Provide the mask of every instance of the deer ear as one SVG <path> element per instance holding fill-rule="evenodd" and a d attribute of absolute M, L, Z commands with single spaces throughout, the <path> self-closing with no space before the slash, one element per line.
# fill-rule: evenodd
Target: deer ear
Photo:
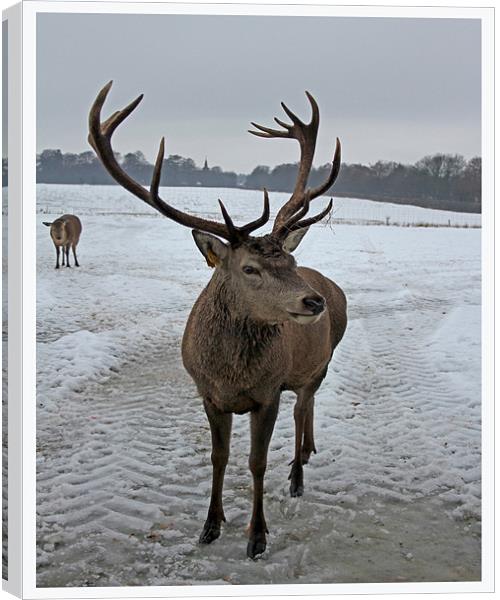
<path fill-rule="evenodd" d="M 43 222 L 42 221 L 43 225 L 48 226 L 50 227 L 52 224 L 51 222 Z"/>
<path fill-rule="evenodd" d="M 198 248 L 204 256 L 209 266 L 213 268 L 220 264 L 227 255 L 228 251 L 228 246 L 219 239 L 213 235 L 196 230 L 192 230 L 193 237 Z"/>
<path fill-rule="evenodd" d="M 305 235 L 309 231 L 309 226 L 304 228 L 300 229 L 289 234 L 284 241 L 283 245 L 283 249 L 287 252 L 291 253 L 296 249 Z"/>

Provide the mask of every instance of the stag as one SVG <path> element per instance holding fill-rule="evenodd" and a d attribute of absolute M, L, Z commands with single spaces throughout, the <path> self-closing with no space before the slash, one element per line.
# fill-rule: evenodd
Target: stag
<path fill-rule="evenodd" d="M 43 222 L 44 225 L 50 227 L 50 234 L 56 250 L 56 264 L 55 268 L 59 270 L 59 262 L 60 250 L 62 247 L 62 266 L 70 267 L 69 260 L 69 251 L 71 246 L 73 254 L 75 266 L 78 267 L 80 266 L 77 259 L 76 248 L 78 244 L 82 229 L 81 221 L 76 215 L 66 214 L 58 218 L 52 222 Z"/>
<path fill-rule="evenodd" d="M 219 200 L 223 223 L 202 218 L 182 212 L 160 199 L 159 190 L 165 140 L 161 140 L 149 190 L 131 178 L 117 161 L 110 142 L 114 131 L 132 112 L 142 99 L 142 95 L 102 123 L 101 110 L 112 85 L 111 81 L 97 95 L 89 114 L 89 141 L 105 168 L 120 185 L 166 217 L 191 229 L 195 243 L 214 272 L 208 284 L 196 300 L 188 318 L 182 342 L 182 362 L 198 388 L 210 426 L 212 442 L 212 492 L 207 517 L 199 539 L 200 543 L 208 544 L 219 537 L 224 515 L 222 497 L 224 475 L 229 456 L 232 415 L 250 412 L 251 442 L 249 465 L 253 478 L 253 510 L 249 528 L 248 557 L 255 558 L 265 551 L 267 529 L 263 505 L 263 488 L 269 444 L 277 416 L 281 391 L 292 390 L 297 396 L 294 412 L 295 428 L 295 449 L 289 478 L 291 496 L 301 496 L 304 490 L 303 466 L 316 451 L 313 429 L 314 395 L 325 376 L 334 350 L 343 336 L 347 324 L 345 295 L 335 283 L 315 270 L 298 266 L 292 254 L 311 225 L 328 215 L 332 207 L 331 199 L 326 208 L 314 216 L 307 217 L 311 200 L 320 196 L 333 185 L 340 169 L 340 143 L 338 138 L 329 176 L 321 186 L 307 189 L 307 181 L 312 165 L 319 123 L 319 109 L 313 97 L 306 92 L 312 111 L 311 123 L 305 124 L 282 102 L 282 106 L 292 124 L 275 119 L 281 129 L 273 129 L 253 123 L 252 134 L 267 138 L 293 138 L 300 143 L 300 163 L 293 193 L 277 214 L 270 234 L 262 236 L 250 235 L 268 222 L 270 215 L 268 193 L 264 189 L 264 207 L 260 218 L 241 226 L 235 225 L 223 203 Z"/>

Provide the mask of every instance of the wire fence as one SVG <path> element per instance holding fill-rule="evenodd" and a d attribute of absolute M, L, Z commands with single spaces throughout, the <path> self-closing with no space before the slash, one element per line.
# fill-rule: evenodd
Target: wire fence
<path fill-rule="evenodd" d="M 448 211 L 431 209 L 410 205 L 396 204 L 353 198 L 334 198 L 334 206 L 329 222 L 338 225 L 395 226 L 404 227 L 446 227 L 477 228 L 481 227 L 481 214 Z M 39 184 L 37 188 L 37 213 L 54 215 L 71 214 L 107 217 L 118 216 L 163 218 L 158 212 L 139 201 L 116 186 L 79 186 L 47 185 Z M 168 201 L 180 210 L 203 217 L 217 220 L 221 219 L 216 198 L 222 198 L 233 218 L 242 221 L 253 219 L 262 208 L 262 193 L 257 191 L 225 189 L 221 188 L 162 188 Z M 282 193 L 271 193 L 271 219 L 288 199 L 290 195 Z M 311 212 L 317 212 L 326 202 L 328 198 L 318 198 L 311 208 Z"/>

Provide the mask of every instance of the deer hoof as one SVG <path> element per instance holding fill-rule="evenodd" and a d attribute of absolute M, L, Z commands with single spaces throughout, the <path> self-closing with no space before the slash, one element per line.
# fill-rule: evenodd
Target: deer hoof
<path fill-rule="evenodd" d="M 291 497 L 295 497 L 302 496 L 304 492 L 303 473 L 302 464 L 294 462 L 292 468 L 290 472 L 289 479 L 291 481 L 290 486 L 290 493 Z"/>
<path fill-rule="evenodd" d="M 256 559 L 259 555 L 263 554 L 266 549 L 266 541 L 261 539 L 261 540 L 255 539 L 257 540 L 250 540 L 247 545 L 247 556 L 252 559 Z"/>
<path fill-rule="evenodd" d="M 207 521 L 204 526 L 203 530 L 199 538 L 199 544 L 209 544 L 215 540 L 220 536 L 220 525 L 214 522 Z"/>
<path fill-rule="evenodd" d="M 304 492 L 304 487 L 303 485 L 299 485 L 293 482 L 290 486 L 290 493 L 291 497 L 299 497 L 303 496 Z"/>
<path fill-rule="evenodd" d="M 312 452 L 314 452 L 314 450 L 302 450 L 301 455 L 301 461 L 302 465 L 308 464 Z"/>

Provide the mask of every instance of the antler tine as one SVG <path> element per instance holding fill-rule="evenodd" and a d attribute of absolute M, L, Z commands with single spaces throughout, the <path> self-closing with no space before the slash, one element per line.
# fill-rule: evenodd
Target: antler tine
<path fill-rule="evenodd" d="M 95 137 L 100 135 L 102 133 L 101 128 L 101 118 L 100 118 L 102 107 L 112 86 L 113 82 L 111 79 L 99 92 L 92 105 L 89 115 L 89 136 Z M 110 119 L 116 116 L 119 111 L 116 111 L 110 118 Z"/>
<path fill-rule="evenodd" d="M 123 187 L 166 217 L 185 226 L 214 234 L 230 242 L 234 242 L 234 228 L 230 228 L 225 215 L 229 216 L 224 208 L 223 215 L 227 224 L 224 224 L 187 214 L 169 205 L 158 196 L 164 153 L 164 139 L 161 140 L 149 191 L 127 174 L 118 163 L 114 154 L 111 144 L 111 137 L 118 126 L 129 116 L 142 100 L 142 94 L 123 109 L 115 112 L 105 121 L 101 123 L 101 111 L 113 83 L 111 81 L 101 89 L 92 105 L 89 115 L 89 142 L 109 174 Z M 240 239 L 248 230 L 252 230 L 265 223 L 262 218 L 240 229 Z"/>
<path fill-rule="evenodd" d="M 332 209 L 333 205 L 333 201 L 331 198 L 329 202 L 325 209 L 316 215 L 307 219 L 300 221 L 294 222 L 293 224 L 287 225 L 284 231 L 287 235 L 292 232 L 303 228 L 308 227 L 322 220 L 325 216 L 329 214 Z"/>
<path fill-rule="evenodd" d="M 218 201 L 220 206 L 223 217 L 231 237 L 233 241 L 237 241 L 239 237 L 238 233 L 238 228 L 234 226 L 234 224 L 230 216 L 220 198 Z"/>
<path fill-rule="evenodd" d="M 127 106 L 121 110 L 114 113 L 101 127 L 104 134 L 110 139 L 112 135 L 116 129 L 135 109 L 142 100 L 145 95 L 141 94 Z"/>
<path fill-rule="evenodd" d="M 264 225 L 268 222 L 270 215 L 270 206 L 268 193 L 266 188 L 264 188 L 264 206 L 262 214 L 259 218 L 241 227 L 240 230 L 246 234 L 248 234 Z"/>
<path fill-rule="evenodd" d="M 278 228 L 273 231 L 273 235 L 278 238 L 283 238 L 287 236 L 290 231 L 292 231 L 291 227 L 301 220 L 307 213 L 309 209 L 310 203 L 310 195 L 307 191 L 304 196 L 304 199 L 302 207 L 284 223 Z"/>
<path fill-rule="evenodd" d="M 164 150 L 165 142 L 164 137 L 162 137 L 160 143 L 159 149 L 154 169 L 151 183 L 150 188 L 151 197 L 154 203 L 158 198 L 158 192 L 160 183 L 162 167 L 164 158 Z"/>
<path fill-rule="evenodd" d="M 332 163 L 332 167 L 329 175 L 326 181 L 322 184 L 310 190 L 311 199 L 315 198 L 323 194 L 333 185 L 336 180 L 340 170 L 341 162 L 341 144 L 339 138 L 336 138 L 336 147 Z"/>
<path fill-rule="evenodd" d="M 301 126 L 305 125 L 286 105 L 284 102 L 280 103 L 284 111 L 287 115 L 292 121 L 295 125 Z"/>
<path fill-rule="evenodd" d="M 260 137 L 266 138 L 277 137 L 284 137 L 286 136 L 271 135 L 266 133 L 254 131 L 249 129 L 247 131 L 253 135 Z"/>
<path fill-rule="evenodd" d="M 310 126 L 314 126 L 317 128 L 319 125 L 319 108 L 317 103 L 313 96 L 307 91 L 306 90 L 306 95 L 311 105 L 312 111 L 312 115 L 311 120 L 309 124 Z"/>
<path fill-rule="evenodd" d="M 250 233 L 264 225 L 269 219 L 270 214 L 269 197 L 266 189 L 264 189 L 264 206 L 262 214 L 259 218 L 243 226 L 239 227 L 235 226 L 227 210 L 221 200 L 218 200 L 225 223 L 232 237 L 231 242 L 237 243 L 247 238 Z"/>
<path fill-rule="evenodd" d="M 316 101 L 312 95 L 307 91 L 305 93 L 310 103 L 312 111 L 312 115 L 311 120 L 307 125 L 300 119 L 288 108 L 284 102 L 280 102 L 283 109 L 288 116 L 297 127 L 306 128 L 317 128 L 319 124 L 319 108 Z M 281 122 L 275 117 L 275 121 L 276 121 L 285 128 L 290 129 L 294 127 Z"/>
<path fill-rule="evenodd" d="M 257 136 L 269 138 L 276 137 L 281 137 L 286 138 L 290 137 L 290 133 L 286 131 L 282 131 L 263 126 L 253 122 L 250 122 L 252 126 L 260 130 L 261 131 L 257 131 L 247 130 L 252 134 Z"/>
<path fill-rule="evenodd" d="M 102 88 L 92 106 L 89 117 L 89 136 L 95 137 L 101 135 L 105 136 L 109 141 L 114 131 L 133 111 L 143 99 L 143 94 L 140 95 L 122 110 L 114 112 L 107 120 L 102 123 L 100 117 L 102 108 L 114 81 L 111 81 Z"/>
<path fill-rule="evenodd" d="M 293 126 L 283 121 L 276 117 L 274 117 L 275 122 L 279 125 L 288 130 L 291 130 Z"/>

